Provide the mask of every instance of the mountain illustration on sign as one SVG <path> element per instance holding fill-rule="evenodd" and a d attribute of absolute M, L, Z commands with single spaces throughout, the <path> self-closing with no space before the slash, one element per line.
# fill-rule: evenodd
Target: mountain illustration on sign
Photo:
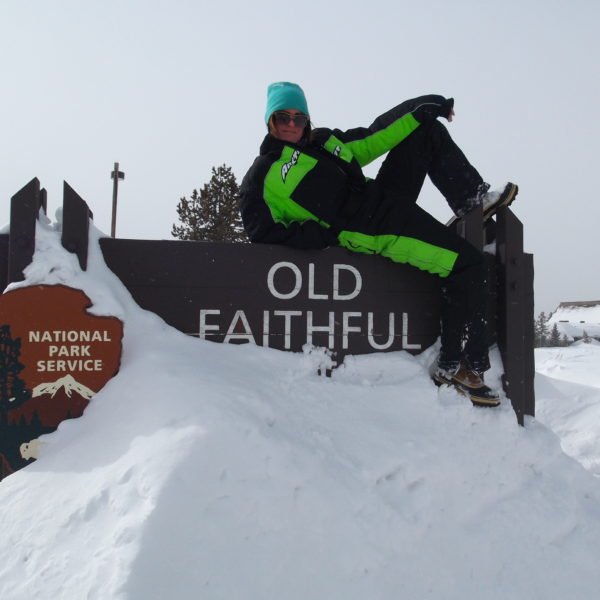
<path fill-rule="evenodd" d="M 62 387 L 65 394 L 69 397 L 71 397 L 73 392 L 75 392 L 85 399 L 90 400 L 95 393 L 92 390 L 76 381 L 72 375 L 68 374 L 52 383 L 42 383 L 34 387 L 32 393 L 32 397 L 37 397 L 49 393 L 52 399 Z"/>
<path fill-rule="evenodd" d="M 24 418 L 25 423 L 31 423 L 35 416 L 43 426 L 56 428 L 62 420 L 81 416 L 91 398 L 95 395 L 95 391 L 78 382 L 72 375 L 68 374 L 52 382 L 48 382 L 39 384 L 33 388 L 30 400 L 18 409 L 10 411 L 9 422 L 18 423 Z"/>

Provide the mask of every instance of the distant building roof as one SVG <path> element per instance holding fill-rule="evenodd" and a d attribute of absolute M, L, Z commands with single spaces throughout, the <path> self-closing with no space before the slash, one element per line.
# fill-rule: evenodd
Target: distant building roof
<path fill-rule="evenodd" d="M 550 328 L 556 324 L 561 335 L 564 334 L 570 338 L 578 338 L 583 336 L 584 332 L 593 337 L 600 338 L 600 300 L 594 300 L 590 301 L 561 302 L 556 310 L 549 318 L 547 323 Z"/>
<path fill-rule="evenodd" d="M 590 301 L 586 301 L 566 302 L 562 302 L 559 304 L 559 308 L 578 307 L 592 307 L 600 305 L 600 300 L 594 300 Z"/>

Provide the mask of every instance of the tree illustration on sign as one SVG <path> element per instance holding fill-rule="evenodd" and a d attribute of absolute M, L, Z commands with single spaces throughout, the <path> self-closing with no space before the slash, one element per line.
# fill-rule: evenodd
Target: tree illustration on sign
<path fill-rule="evenodd" d="M 19 378 L 19 374 L 25 367 L 19 361 L 21 350 L 21 338 L 12 339 L 9 325 L 2 325 L 0 328 L 0 412 L 4 417 L 9 410 L 19 407 L 30 398 L 31 393 L 25 386 L 25 382 Z"/>

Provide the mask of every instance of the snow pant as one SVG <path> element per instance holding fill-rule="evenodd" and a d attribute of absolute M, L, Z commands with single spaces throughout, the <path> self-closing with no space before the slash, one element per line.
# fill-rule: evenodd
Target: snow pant
<path fill-rule="evenodd" d="M 354 251 L 385 256 L 396 262 L 409 264 L 442 278 L 441 317 L 441 344 L 438 367 L 452 371 L 461 363 L 478 373 L 490 368 L 486 341 L 485 302 L 485 270 L 483 254 L 472 245 L 435 219 L 416 204 L 417 199 L 427 174 L 455 211 L 476 195 L 478 186 L 484 181 L 452 139 L 443 125 L 436 121 L 420 127 L 401 143 L 389 152 L 376 178 L 368 183 L 358 212 L 349 219 L 338 236 L 340 245 Z"/>

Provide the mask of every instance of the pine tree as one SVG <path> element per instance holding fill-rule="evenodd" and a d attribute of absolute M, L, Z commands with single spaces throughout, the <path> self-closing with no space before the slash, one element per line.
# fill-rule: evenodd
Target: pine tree
<path fill-rule="evenodd" d="M 561 340 L 561 346 L 566 347 L 570 345 L 570 342 L 565 333 L 563 333 Z"/>
<path fill-rule="evenodd" d="M 591 339 L 586 330 L 583 330 L 583 332 L 582 341 L 587 344 L 590 344 L 592 340 Z"/>
<path fill-rule="evenodd" d="M 548 341 L 548 333 L 547 318 L 544 312 L 541 312 L 538 316 L 534 323 L 534 347 L 543 347 L 547 345 Z"/>
<path fill-rule="evenodd" d="M 208 184 L 204 185 L 199 192 L 195 188 L 189 199 L 182 197 L 177 207 L 177 211 L 181 225 L 172 225 L 172 236 L 182 240 L 247 243 L 248 239 L 244 231 L 239 210 L 239 190 L 235 176 L 232 172 L 231 168 L 223 164 L 217 168 L 212 167 L 212 176 Z"/>
<path fill-rule="evenodd" d="M 552 347 L 557 347 L 561 345 L 561 340 L 559 331 L 556 323 L 555 322 L 551 331 L 549 340 L 548 341 L 548 345 Z"/>
<path fill-rule="evenodd" d="M 30 392 L 26 389 L 24 381 L 18 377 L 19 373 L 25 368 L 19 361 L 21 346 L 21 338 L 12 339 L 9 325 L 4 325 L 0 327 L 0 412 L 5 413 L 10 409 L 17 408 L 30 398 Z"/>

